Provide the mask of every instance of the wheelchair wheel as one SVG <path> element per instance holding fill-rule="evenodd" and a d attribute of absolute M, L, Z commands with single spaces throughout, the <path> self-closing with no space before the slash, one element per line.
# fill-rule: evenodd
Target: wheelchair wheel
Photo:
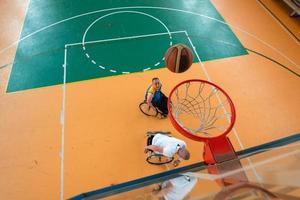
<path fill-rule="evenodd" d="M 172 156 L 171 158 L 160 154 L 151 153 L 150 156 L 147 157 L 146 161 L 150 164 L 157 165 L 161 165 L 166 164 L 172 162 L 174 158 Z"/>
<path fill-rule="evenodd" d="M 167 135 L 171 135 L 171 132 L 169 131 L 148 131 L 145 133 L 149 136 L 150 135 L 160 134 Z"/>
<path fill-rule="evenodd" d="M 142 113 L 148 116 L 152 116 L 156 117 L 158 114 L 158 110 L 155 108 L 151 106 L 149 107 L 147 103 L 145 102 L 141 102 L 143 103 L 140 103 L 139 107 Z"/>

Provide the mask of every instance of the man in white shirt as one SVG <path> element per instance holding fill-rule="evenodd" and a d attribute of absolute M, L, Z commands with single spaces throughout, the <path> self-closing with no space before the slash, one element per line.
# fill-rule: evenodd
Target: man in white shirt
<path fill-rule="evenodd" d="M 167 157 L 173 157 L 177 154 L 179 156 L 179 160 L 175 160 L 173 164 L 176 166 L 179 164 L 181 159 L 187 160 L 190 158 L 190 154 L 188 150 L 187 151 L 187 146 L 185 142 L 176 138 L 170 136 L 162 132 L 155 132 L 157 133 L 148 135 L 147 147 L 145 149 L 145 153 L 146 153 L 150 150 L 163 155 Z"/>
<path fill-rule="evenodd" d="M 160 184 L 158 189 L 156 189 L 153 191 L 153 195 L 157 197 L 163 197 L 164 200 L 181 200 L 185 198 L 191 191 L 196 184 L 197 182 L 197 178 L 195 177 L 183 176 L 179 176 L 179 177 L 171 179 Z"/>

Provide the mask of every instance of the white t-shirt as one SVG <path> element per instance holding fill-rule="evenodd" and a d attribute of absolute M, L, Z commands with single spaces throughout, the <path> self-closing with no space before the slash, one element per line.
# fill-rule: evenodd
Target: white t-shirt
<path fill-rule="evenodd" d="M 169 180 L 169 183 L 170 181 L 172 185 L 172 189 L 169 192 L 164 195 L 165 200 L 180 200 L 184 199 L 184 197 L 189 194 L 197 182 L 197 178 L 193 177 L 180 176 L 180 177 Z M 164 188 L 164 184 L 166 184 L 165 182 L 163 185 Z"/>
<path fill-rule="evenodd" d="M 173 157 L 177 152 L 179 148 L 184 147 L 186 148 L 186 144 L 184 141 L 177 139 L 173 137 L 170 137 L 166 135 L 160 134 L 156 134 L 153 139 L 151 144 L 159 147 L 163 149 L 163 155 L 169 157 Z"/>

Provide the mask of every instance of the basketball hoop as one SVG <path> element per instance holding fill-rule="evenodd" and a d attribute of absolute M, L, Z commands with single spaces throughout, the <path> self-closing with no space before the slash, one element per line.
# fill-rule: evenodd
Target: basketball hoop
<path fill-rule="evenodd" d="M 169 116 L 171 122 L 176 129 L 178 131 L 185 136 L 193 140 L 205 142 L 204 153 L 204 158 L 205 162 L 212 164 L 221 162 L 236 158 L 235 152 L 229 140 L 226 136 L 231 130 L 233 127 L 235 122 L 236 116 L 234 104 L 228 94 L 220 87 L 208 81 L 197 79 L 193 79 L 191 80 L 187 80 L 180 83 L 174 87 L 169 96 L 168 102 Z"/>

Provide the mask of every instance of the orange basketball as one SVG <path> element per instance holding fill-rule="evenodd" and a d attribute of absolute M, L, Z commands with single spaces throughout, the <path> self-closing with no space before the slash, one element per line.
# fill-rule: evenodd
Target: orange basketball
<path fill-rule="evenodd" d="M 168 49 L 165 55 L 165 62 L 168 69 L 173 72 L 177 73 L 181 73 L 186 71 L 192 65 L 193 61 L 193 57 L 192 52 L 190 48 L 182 44 L 178 44 L 173 46 Z"/>

